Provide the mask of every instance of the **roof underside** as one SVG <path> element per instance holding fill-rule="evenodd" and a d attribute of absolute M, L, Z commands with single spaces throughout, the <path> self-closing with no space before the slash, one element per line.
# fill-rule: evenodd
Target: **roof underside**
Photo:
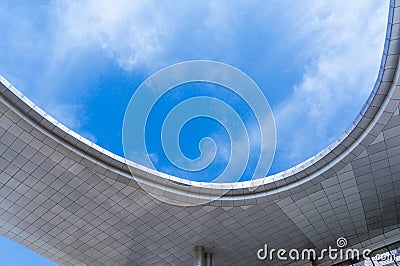
<path fill-rule="evenodd" d="M 100 148 L 67 129 L 42 111 L 2 78 L 0 88 L 0 234 L 27 247 L 60 264 L 151 265 L 190 265 L 193 261 L 193 246 L 200 245 L 212 253 L 215 265 L 259 265 L 256 253 L 265 243 L 274 248 L 311 248 L 320 249 L 336 245 L 337 237 L 347 237 L 350 248 L 376 248 L 400 239 L 400 117 L 399 113 L 400 91 L 397 72 L 400 46 L 400 3 L 392 0 L 389 18 L 387 39 L 378 81 L 365 107 L 352 125 L 341 138 L 317 156 L 294 168 L 264 180 L 262 185 L 254 192 L 250 191 L 251 181 L 243 188 L 234 188 L 222 198 L 204 205 L 188 207 L 175 206 L 156 200 L 145 192 L 130 175 L 126 161 Z M 166 185 L 176 188 L 180 189 L 179 182 Z M 198 188 L 201 184 L 191 183 L 189 187 Z M 318 264 L 329 265 L 333 262 L 325 261 Z"/>

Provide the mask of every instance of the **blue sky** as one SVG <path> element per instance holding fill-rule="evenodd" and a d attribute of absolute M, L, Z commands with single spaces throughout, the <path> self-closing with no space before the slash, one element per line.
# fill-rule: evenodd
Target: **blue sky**
<path fill-rule="evenodd" d="M 220 61 L 236 67 L 252 78 L 262 90 L 269 102 L 275 118 L 277 133 L 277 148 L 270 174 L 277 173 L 301 162 L 320 151 L 334 141 L 347 127 L 357 115 L 372 89 L 378 72 L 385 34 L 389 2 L 377 0 L 339 1 L 277 1 L 191 1 L 137 1 L 117 0 L 111 5 L 106 0 L 58 1 L 23 1 L 3 0 L 0 6 L 0 26 L 3 38 L 0 44 L 0 73 L 41 108 L 73 130 L 116 154 L 123 155 L 121 130 L 125 110 L 132 95 L 142 82 L 157 71 L 172 64 L 190 60 L 203 59 Z M 185 130 L 183 143 L 188 156 L 196 157 L 198 150 L 189 148 L 198 143 L 189 137 L 196 129 Z M 11 250 L 6 241 L 1 241 L 0 246 Z M 154 153 L 162 151 L 153 148 Z"/>

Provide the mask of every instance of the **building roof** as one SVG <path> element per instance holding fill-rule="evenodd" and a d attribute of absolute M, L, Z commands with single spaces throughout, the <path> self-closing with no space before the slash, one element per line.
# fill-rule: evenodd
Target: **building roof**
<path fill-rule="evenodd" d="M 203 183 L 184 180 L 143 167 L 118 156 L 92 143 L 64 126 L 44 112 L 4 79 L 0 78 L 0 234 L 27 247 L 60 264 L 152 265 L 157 264 L 187 265 L 193 263 L 193 246 L 200 245 L 213 255 L 216 265 L 260 264 L 255 253 L 266 243 L 273 248 L 311 248 L 320 249 L 336 245 L 337 237 L 346 237 L 350 248 L 375 248 L 400 240 L 400 117 L 399 112 L 400 94 L 398 66 L 400 47 L 400 1 L 391 1 L 385 45 L 377 81 L 369 98 L 358 116 L 347 130 L 331 145 L 310 159 L 288 170 L 265 178 L 238 183 Z M 174 205 L 158 200 L 143 190 L 142 185 L 151 188 L 154 193 L 176 201 Z M 331 265 L 331 261 L 318 261 L 322 265 Z M 216 194 L 214 201 L 208 200 Z M 134 179 L 129 169 L 133 169 Z"/>

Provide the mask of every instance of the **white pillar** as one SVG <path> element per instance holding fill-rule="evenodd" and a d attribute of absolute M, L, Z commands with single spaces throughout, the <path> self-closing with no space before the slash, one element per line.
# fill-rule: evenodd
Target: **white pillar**
<path fill-rule="evenodd" d="M 205 266 L 212 266 L 212 254 L 210 253 L 205 253 Z"/>
<path fill-rule="evenodd" d="M 201 246 L 195 246 L 194 249 L 194 266 L 205 266 L 204 255 L 204 248 Z"/>

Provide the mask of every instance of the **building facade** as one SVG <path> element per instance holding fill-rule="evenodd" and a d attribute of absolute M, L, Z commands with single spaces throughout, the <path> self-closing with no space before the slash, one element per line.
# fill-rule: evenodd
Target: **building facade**
<path fill-rule="evenodd" d="M 400 239 L 400 90 L 398 65 L 400 50 L 400 1 L 391 1 L 386 40 L 377 82 L 363 109 L 346 132 L 327 148 L 305 162 L 278 174 L 261 179 L 234 184 L 210 184 L 187 181 L 148 169 L 115 155 L 85 139 L 50 117 L 3 78 L 0 81 L 0 234 L 60 264 L 73 265 L 191 265 L 197 257 L 196 252 L 201 251 L 199 257 L 206 257 L 216 265 L 331 265 L 335 263 L 350 265 L 357 261 L 342 258 L 300 261 L 282 261 L 276 257 L 271 261 L 258 259 L 257 252 L 267 246 L 274 249 L 313 249 L 319 252 L 329 246 L 337 248 L 338 237 L 346 240 L 345 248 L 375 250 L 373 254 L 396 253 Z M 164 203 L 145 192 L 139 183 L 144 183 L 158 193 L 172 196 L 181 206 Z M 211 202 L 201 202 L 210 195 L 221 195 Z M 196 207 L 183 205 L 197 201 Z M 135 168 L 133 179 L 129 168 Z"/>

